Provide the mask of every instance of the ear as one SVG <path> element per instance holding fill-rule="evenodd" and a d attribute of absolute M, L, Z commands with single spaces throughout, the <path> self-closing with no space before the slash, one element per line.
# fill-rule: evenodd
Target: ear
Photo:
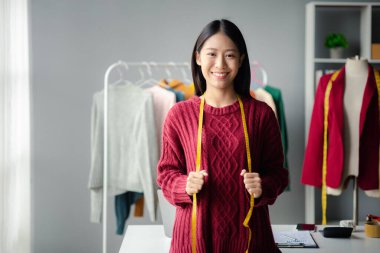
<path fill-rule="evenodd" d="M 239 67 L 241 67 L 242 64 L 245 57 L 245 54 L 242 54 L 240 57 L 239 63 Z"/>
<path fill-rule="evenodd" d="M 200 66 L 201 64 L 200 55 L 196 50 L 195 55 L 196 59 L 196 63 Z"/>

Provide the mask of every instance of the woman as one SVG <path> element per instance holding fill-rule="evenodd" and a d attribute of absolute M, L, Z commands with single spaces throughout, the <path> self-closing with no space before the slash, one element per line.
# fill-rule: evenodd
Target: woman
<path fill-rule="evenodd" d="M 288 173 L 283 167 L 283 153 L 279 128 L 274 113 L 269 106 L 250 97 L 250 66 L 245 41 L 238 27 L 228 20 L 214 20 L 206 26 L 197 39 L 192 56 L 192 71 L 197 95 L 191 99 L 176 104 L 169 112 L 164 125 L 162 153 L 158 166 L 158 175 L 157 182 L 169 202 L 176 206 L 176 215 L 170 252 L 180 253 L 199 252 L 280 252 L 274 243 L 269 216 L 268 205 L 273 204 L 278 195 L 284 190 L 288 183 Z M 196 152 L 199 143 L 202 147 Z M 193 204 L 196 211 L 192 214 Z M 253 210 L 250 216 L 251 206 Z"/>

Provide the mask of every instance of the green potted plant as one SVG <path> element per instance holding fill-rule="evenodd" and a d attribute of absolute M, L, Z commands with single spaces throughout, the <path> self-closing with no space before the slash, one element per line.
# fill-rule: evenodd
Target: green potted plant
<path fill-rule="evenodd" d="M 340 33 L 329 33 L 326 38 L 325 41 L 325 47 L 330 49 L 330 58 L 342 58 L 343 50 L 343 49 L 348 47 L 348 43 L 344 35 Z"/>

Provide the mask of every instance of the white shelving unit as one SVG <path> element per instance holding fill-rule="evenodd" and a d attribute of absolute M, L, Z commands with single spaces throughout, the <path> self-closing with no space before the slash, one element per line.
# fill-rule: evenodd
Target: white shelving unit
<path fill-rule="evenodd" d="M 371 44 L 375 42 L 380 43 L 380 31 L 375 31 L 375 27 L 380 27 L 380 3 L 352 2 L 311 2 L 306 5 L 306 30 L 305 35 L 306 39 L 305 54 L 305 142 L 307 142 L 310 123 L 314 100 L 314 95 L 318 80 L 315 80 L 315 71 L 319 69 L 338 69 L 342 67 L 348 57 L 353 57 L 356 55 L 368 59 L 369 63 L 380 66 L 380 59 L 371 59 Z M 329 59 L 328 51 L 324 46 L 324 42 L 325 38 L 329 32 L 336 32 L 343 33 L 348 41 L 350 48 L 346 49 L 342 59 Z M 305 222 L 310 223 L 315 223 L 315 192 L 314 187 L 305 186 Z"/>

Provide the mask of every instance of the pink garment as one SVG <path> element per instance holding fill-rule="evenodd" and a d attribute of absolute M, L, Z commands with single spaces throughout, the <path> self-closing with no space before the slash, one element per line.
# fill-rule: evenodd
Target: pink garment
<path fill-rule="evenodd" d="M 176 98 L 174 93 L 166 90 L 156 85 L 145 89 L 146 92 L 151 93 L 153 97 L 153 101 L 155 124 L 157 136 L 158 154 L 161 154 L 162 138 L 162 132 L 163 124 L 168 112 L 172 106 L 176 103 Z"/>

